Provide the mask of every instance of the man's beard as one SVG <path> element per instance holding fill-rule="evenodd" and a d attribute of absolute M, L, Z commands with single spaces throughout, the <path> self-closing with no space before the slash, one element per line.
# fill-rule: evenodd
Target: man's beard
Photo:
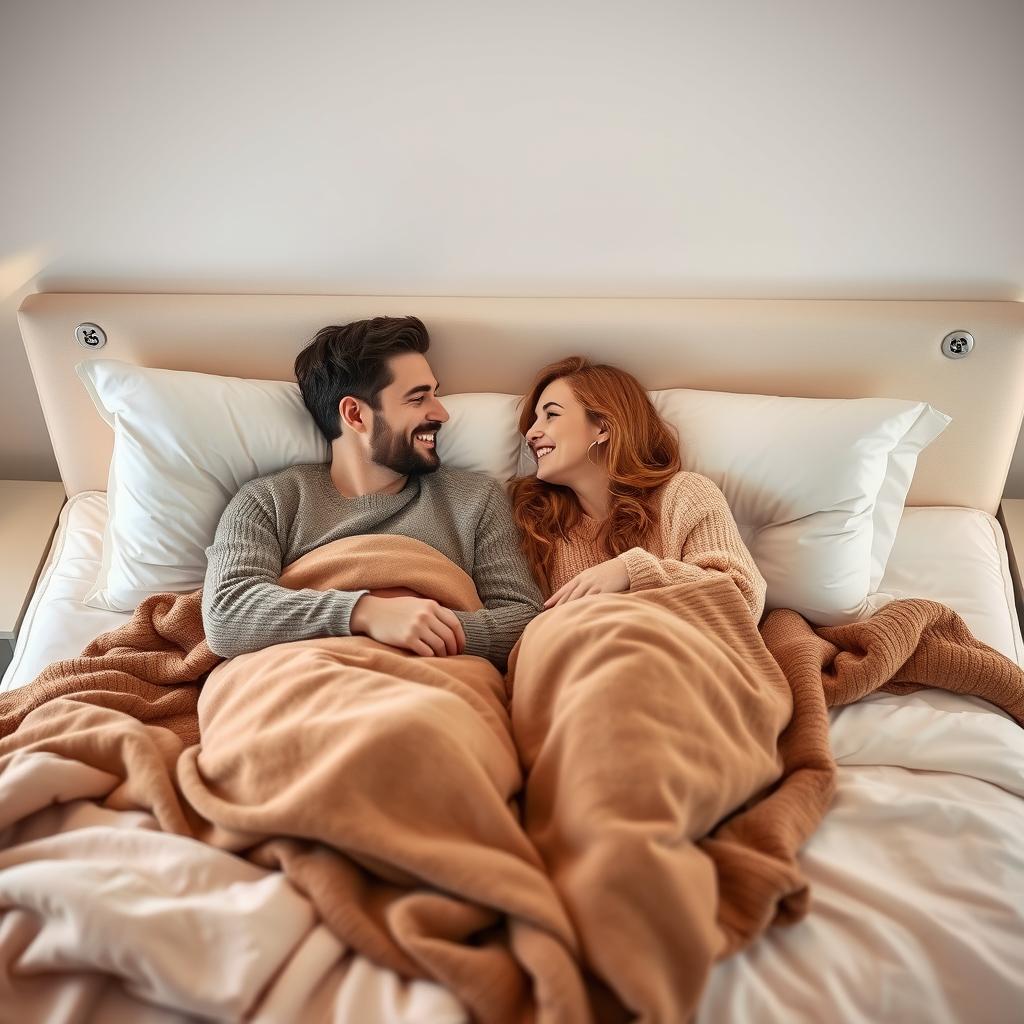
<path fill-rule="evenodd" d="M 413 438 L 397 434 L 379 413 L 375 418 L 371 438 L 371 457 L 372 461 L 393 471 L 398 474 L 407 476 L 429 474 L 440 468 L 441 463 L 435 449 L 418 449 Z M 422 425 L 414 433 L 436 432 L 442 424 L 434 422 Z"/>

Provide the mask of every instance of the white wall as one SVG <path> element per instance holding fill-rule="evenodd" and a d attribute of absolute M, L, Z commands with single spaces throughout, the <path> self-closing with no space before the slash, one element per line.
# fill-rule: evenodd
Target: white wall
<path fill-rule="evenodd" d="M 1024 1 L 870 0 L 863 2 L 482 2 L 150 2 L 146 0 L 4 0 L 0 13 L 0 101 L 4 146 L 0 170 L 0 478 L 58 478 L 17 327 L 14 310 L 28 292 L 61 290 L 929 298 L 1024 299 L 1024 117 Z M 1007 492 L 1024 495 L 1024 446 L 1019 446 Z"/>

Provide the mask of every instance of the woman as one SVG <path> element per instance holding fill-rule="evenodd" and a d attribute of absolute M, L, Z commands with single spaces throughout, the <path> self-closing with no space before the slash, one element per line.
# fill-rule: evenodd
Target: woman
<path fill-rule="evenodd" d="M 677 439 L 657 413 L 644 389 L 634 377 L 620 369 L 573 356 L 543 368 L 525 400 L 519 427 L 536 459 L 536 476 L 519 479 L 513 487 L 513 514 L 522 533 L 525 554 L 546 597 L 546 609 L 592 594 L 637 590 L 702 579 L 710 570 L 731 576 L 758 622 L 764 609 L 766 584 L 741 537 L 723 493 L 708 477 L 681 469 Z"/>
<path fill-rule="evenodd" d="M 523 822 L 577 930 L 595 1021 L 690 1021 L 711 968 L 735 936 L 721 922 L 741 920 L 740 906 L 760 921 L 795 888 L 795 861 L 773 835 L 754 830 L 744 841 L 709 847 L 715 825 L 779 779 L 777 740 L 793 708 L 784 678 L 756 635 L 767 589 L 719 488 L 705 476 L 681 470 L 678 443 L 635 378 L 620 370 L 572 356 L 543 369 L 526 400 L 519 426 L 537 460 L 536 476 L 515 481 L 512 504 L 526 554 L 551 609 L 594 593 L 610 595 L 603 602 L 582 602 L 532 620 L 519 642 L 507 680 L 513 736 L 524 774 Z M 710 579 L 719 589 L 711 592 L 651 594 L 650 602 L 613 596 L 621 592 Z M 739 589 L 731 594 L 722 573 Z M 755 623 L 742 620 L 747 607 Z"/>

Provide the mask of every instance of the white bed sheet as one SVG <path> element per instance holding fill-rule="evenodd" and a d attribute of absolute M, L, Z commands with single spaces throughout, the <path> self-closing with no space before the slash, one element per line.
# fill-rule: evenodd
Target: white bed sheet
<path fill-rule="evenodd" d="M 714 967 L 695 1024 L 816 1024 L 825 1020 L 852 1024 L 1003 1024 L 1024 1020 L 1024 731 L 1004 712 L 981 699 L 929 688 L 907 696 L 877 693 L 831 713 L 830 739 L 839 768 L 835 801 L 799 857 L 811 884 L 812 908 L 794 928 L 772 928 L 745 951 Z M 955 608 L 978 638 L 1023 665 L 1021 638 L 1002 529 L 993 517 L 976 509 L 906 508 L 881 590 L 896 597 L 926 597 Z"/>
<path fill-rule="evenodd" d="M 982 700 L 929 689 L 905 696 L 880 693 L 831 712 L 831 740 L 840 769 L 835 804 L 800 856 L 812 887 L 812 912 L 793 928 L 773 928 L 741 954 L 715 966 L 703 999 L 696 1024 L 818 1024 L 823 1020 L 857 1024 L 881 1021 L 992 1024 L 1019 1019 L 1024 1001 L 1024 732 L 1005 713 Z M 994 518 L 982 511 L 956 508 L 907 508 L 881 588 L 896 597 L 925 596 L 955 608 L 978 638 L 1023 665 L 1024 653 L 1002 531 Z M 106 505 L 103 492 L 85 492 L 68 501 L 0 691 L 29 683 L 49 661 L 75 655 L 97 634 L 125 622 L 130 615 L 84 607 L 82 600 L 98 573 Z"/>

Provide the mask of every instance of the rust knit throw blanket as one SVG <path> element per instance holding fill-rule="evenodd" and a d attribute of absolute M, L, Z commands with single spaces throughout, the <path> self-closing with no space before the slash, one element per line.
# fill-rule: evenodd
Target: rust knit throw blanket
<path fill-rule="evenodd" d="M 826 710 L 881 688 L 903 693 L 926 685 L 982 696 L 1024 722 L 1024 672 L 973 636 L 953 610 L 926 600 L 893 601 L 863 623 L 815 629 L 793 611 L 773 611 L 758 630 L 735 583 L 724 576 L 631 594 L 608 595 L 561 605 L 532 621 L 513 653 L 507 680 L 480 657 L 419 658 L 363 637 L 308 639 L 221 661 L 209 651 L 203 636 L 199 593 L 150 597 L 125 625 L 94 640 L 80 657 L 50 665 L 31 685 L 0 696 L 0 776 L 28 752 L 47 751 L 111 780 L 96 803 L 151 812 L 164 832 L 190 837 L 284 872 L 345 944 L 405 976 L 433 978 L 453 991 L 476 1020 L 487 1022 L 685 1021 L 692 1015 L 713 962 L 747 945 L 772 924 L 791 924 L 808 912 L 811 897 L 796 855 L 827 812 L 835 781 Z M 377 593 L 418 593 L 458 610 L 480 605 L 471 578 L 431 548 L 406 538 L 373 536 L 336 541 L 295 561 L 280 578 L 289 587 L 366 587 Z M 0 816 L 0 837 L 34 810 L 29 804 Z"/>

